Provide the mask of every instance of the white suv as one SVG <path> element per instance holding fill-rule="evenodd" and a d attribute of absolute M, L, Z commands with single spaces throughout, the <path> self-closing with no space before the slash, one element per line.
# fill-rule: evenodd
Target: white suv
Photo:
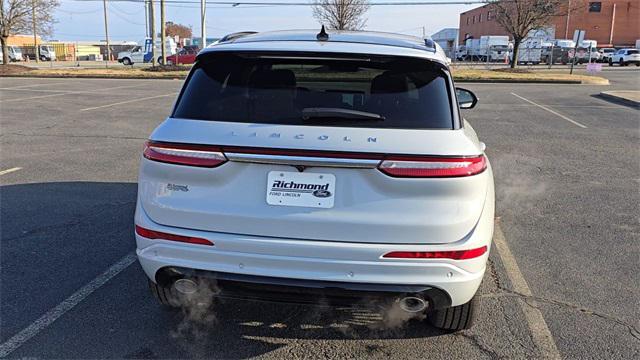
<path fill-rule="evenodd" d="M 640 51 L 637 49 L 628 48 L 630 49 L 621 49 L 616 52 L 610 56 L 609 61 L 609 66 L 612 66 L 617 63 L 621 66 L 626 66 L 630 64 L 635 64 L 636 66 L 640 66 Z"/>
<path fill-rule="evenodd" d="M 151 135 L 141 160 L 135 227 L 138 259 L 150 280 L 151 290 L 163 305 L 176 306 L 196 293 L 232 298 L 338 305 L 383 302 L 412 313 L 424 313 L 436 327 L 453 330 L 471 327 L 477 301 L 475 295 L 484 275 L 492 239 L 494 212 L 494 187 L 491 168 L 474 130 L 461 116 L 459 108 L 472 108 L 478 100 L 470 91 L 455 88 L 447 63 L 432 41 L 401 35 L 367 32 L 331 32 L 291 31 L 248 34 L 202 49 L 169 117 Z"/>

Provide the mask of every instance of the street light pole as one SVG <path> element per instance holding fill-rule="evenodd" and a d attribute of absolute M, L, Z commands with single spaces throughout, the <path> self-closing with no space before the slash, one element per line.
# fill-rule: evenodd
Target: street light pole
<path fill-rule="evenodd" d="M 107 0 L 103 0 L 104 16 L 105 36 L 106 40 L 107 54 L 107 58 L 105 62 L 106 67 L 108 67 L 108 61 L 111 60 L 111 52 L 109 39 L 108 28 L 108 19 L 107 4 Z"/>
<path fill-rule="evenodd" d="M 166 38 L 165 16 L 165 2 L 164 0 L 160 0 L 161 12 L 161 48 L 162 60 L 161 64 L 164 65 L 166 61 L 166 42 L 165 44 Z"/>
<path fill-rule="evenodd" d="M 206 0 L 201 0 L 201 33 L 202 43 L 201 45 L 203 49 L 206 47 Z"/>

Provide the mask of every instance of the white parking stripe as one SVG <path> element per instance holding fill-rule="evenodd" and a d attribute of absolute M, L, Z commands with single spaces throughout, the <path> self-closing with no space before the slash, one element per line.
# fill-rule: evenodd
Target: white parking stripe
<path fill-rule="evenodd" d="M 94 110 L 108 107 L 120 105 L 130 103 L 148 100 L 162 97 L 173 96 L 174 96 L 178 93 L 170 93 L 168 94 L 160 95 L 142 98 L 139 98 L 120 102 L 109 104 L 94 107 L 86 108 L 79 110 L 80 112 Z"/>
<path fill-rule="evenodd" d="M 521 298 L 516 298 L 524 314 L 531 334 L 532 340 L 535 344 L 540 354 L 539 358 L 544 359 L 561 359 L 561 357 L 551 333 L 535 301 L 529 300 L 526 302 Z M 523 276 L 515 259 L 508 246 L 499 223 L 496 220 L 493 238 L 495 244 L 514 291 L 526 296 L 532 296 L 532 292 Z"/>
<path fill-rule="evenodd" d="M 56 82 L 50 82 L 48 83 L 42 83 L 27 85 L 13 87 L 5 88 L 0 88 L 0 90 L 6 90 L 21 89 L 30 87 L 45 86 L 62 84 L 64 83 Z"/>
<path fill-rule="evenodd" d="M 527 102 L 543 109 L 553 114 L 582 128 L 586 128 L 588 127 L 584 125 L 565 116 L 545 106 L 538 104 L 519 95 L 514 93 L 510 93 L 513 95 Z"/>
<path fill-rule="evenodd" d="M 2 344 L 0 346 L 0 358 L 4 358 L 10 354 L 50 325 L 67 312 L 75 307 L 88 296 L 136 261 L 136 253 L 130 253 L 109 268 L 103 273 L 87 284 L 56 306 L 43 315 L 31 324 Z"/>
<path fill-rule="evenodd" d="M 35 96 L 23 98 L 17 98 L 1 100 L 0 101 L 4 103 L 9 102 L 22 101 L 26 100 L 37 99 L 53 97 L 66 95 L 69 93 L 54 93 L 56 94 L 43 95 L 39 96 Z"/>
<path fill-rule="evenodd" d="M 110 90 L 132 88 L 146 86 L 146 84 L 137 84 L 135 85 L 128 85 L 113 87 L 103 88 L 91 91 L 84 91 L 62 90 L 36 89 L 29 89 L 7 88 L 0 88 L 0 90 L 8 91 L 27 92 L 37 92 L 54 93 L 77 94 L 88 94 L 99 93 Z"/>
<path fill-rule="evenodd" d="M 3 175 L 11 173 L 23 169 L 20 167 L 15 167 L 13 168 L 8 169 L 1 171 L 0 170 L 0 175 Z"/>

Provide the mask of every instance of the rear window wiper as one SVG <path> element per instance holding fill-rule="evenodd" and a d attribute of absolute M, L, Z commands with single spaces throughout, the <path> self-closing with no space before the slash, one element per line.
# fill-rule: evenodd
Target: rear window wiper
<path fill-rule="evenodd" d="M 385 117 L 379 114 L 354 110 L 340 108 L 318 107 L 312 108 L 305 108 L 301 111 L 303 120 L 320 119 L 326 118 L 335 119 L 364 120 L 371 121 L 381 121 L 385 120 Z"/>

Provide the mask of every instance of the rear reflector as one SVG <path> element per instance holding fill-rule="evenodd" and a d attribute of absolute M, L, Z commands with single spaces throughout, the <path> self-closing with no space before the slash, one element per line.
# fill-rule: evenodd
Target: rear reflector
<path fill-rule="evenodd" d="M 212 246 L 215 244 L 207 239 L 194 237 L 184 236 L 172 234 L 150 230 L 136 225 L 135 230 L 138 235 L 150 239 L 159 239 L 164 240 L 181 242 L 185 243 L 198 244 Z"/>
<path fill-rule="evenodd" d="M 450 251 L 415 252 L 402 252 L 404 251 L 391 252 L 383 255 L 383 258 L 417 259 L 442 259 L 465 260 L 479 257 L 486 253 L 487 249 L 487 245 L 482 247 L 468 250 Z"/>
<path fill-rule="evenodd" d="M 460 177 L 474 175 L 480 173 L 485 170 L 487 165 L 485 157 L 481 155 L 476 157 L 415 157 L 393 156 L 386 157 L 378 166 L 379 170 L 388 175 L 394 177 L 416 178 L 439 177 Z"/>
<path fill-rule="evenodd" d="M 145 158 L 156 161 L 174 164 L 204 167 L 216 167 L 228 161 L 219 147 L 211 146 L 194 145 L 172 144 L 168 144 L 146 141 L 143 154 Z"/>

